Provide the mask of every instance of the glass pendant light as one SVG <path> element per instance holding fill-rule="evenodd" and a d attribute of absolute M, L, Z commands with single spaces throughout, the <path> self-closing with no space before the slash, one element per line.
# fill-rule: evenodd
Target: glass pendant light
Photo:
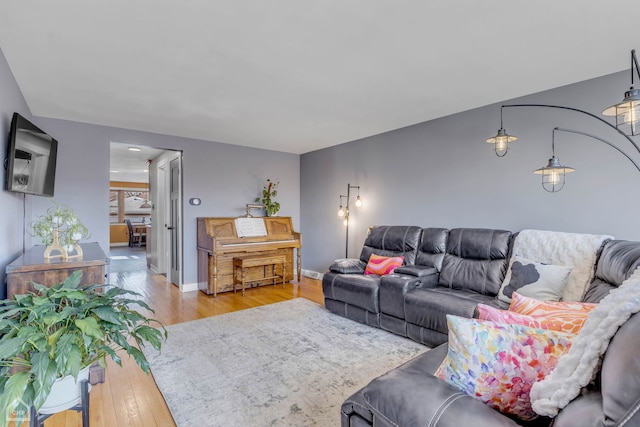
<path fill-rule="evenodd" d="M 510 143 L 516 141 L 518 138 L 515 136 L 507 134 L 507 133 L 503 126 L 503 119 L 502 106 L 500 112 L 500 117 L 501 121 L 500 128 L 495 136 L 487 139 L 486 142 L 489 143 L 494 144 L 494 148 L 495 152 L 498 157 L 504 157 L 507 153 Z"/>
<path fill-rule="evenodd" d="M 629 90 L 625 92 L 623 101 L 602 111 L 602 114 L 606 116 L 615 116 L 616 120 L 616 127 L 621 131 L 627 135 L 634 136 L 640 134 L 640 90 L 634 88 L 634 69 L 640 79 L 640 71 L 634 49 L 631 52 L 631 86 Z"/>
<path fill-rule="evenodd" d="M 542 175 L 542 187 L 548 192 L 559 192 L 564 187 L 565 181 L 565 177 L 567 173 L 575 172 L 575 169 L 567 166 L 561 165 L 559 159 L 555 157 L 555 132 L 558 130 L 566 130 L 564 129 L 554 128 L 552 132 L 552 157 L 548 162 L 547 166 L 535 170 L 534 174 Z"/>

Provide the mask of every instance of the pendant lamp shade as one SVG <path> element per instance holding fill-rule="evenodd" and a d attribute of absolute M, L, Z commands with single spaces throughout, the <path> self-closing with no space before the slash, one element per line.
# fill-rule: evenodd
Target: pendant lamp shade
<path fill-rule="evenodd" d="M 640 89 L 634 89 L 634 70 L 640 79 L 640 71 L 636 55 L 635 50 L 631 50 L 631 86 L 629 90 L 625 92 L 623 101 L 602 111 L 602 114 L 606 116 L 615 116 L 616 120 L 616 127 L 622 132 L 627 135 L 634 136 L 640 134 Z"/>
<path fill-rule="evenodd" d="M 489 143 L 494 144 L 495 152 L 497 156 L 501 157 L 505 156 L 509 148 L 509 144 L 519 139 L 515 136 L 507 134 L 505 129 L 501 127 L 496 135 L 496 136 L 487 139 L 486 142 Z"/>
<path fill-rule="evenodd" d="M 602 114 L 606 116 L 615 116 L 616 120 L 616 127 L 626 134 L 633 136 L 640 134 L 640 90 L 632 87 L 626 93 L 622 102 L 612 106 L 602 111 Z"/>
<path fill-rule="evenodd" d="M 553 156 L 546 166 L 535 170 L 534 174 L 542 175 L 542 185 L 545 190 L 549 192 L 558 192 L 564 187 L 565 181 L 565 175 L 568 173 L 575 172 L 575 169 L 567 166 L 561 165 L 558 158 Z"/>

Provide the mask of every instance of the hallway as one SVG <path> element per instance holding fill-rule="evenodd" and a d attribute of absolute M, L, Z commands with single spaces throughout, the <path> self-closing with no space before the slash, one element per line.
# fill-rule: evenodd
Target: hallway
<path fill-rule="evenodd" d="M 148 270 L 146 259 L 146 247 L 141 247 L 115 246 L 110 247 L 110 265 L 109 267 L 110 273 L 127 272 L 144 270 Z"/>

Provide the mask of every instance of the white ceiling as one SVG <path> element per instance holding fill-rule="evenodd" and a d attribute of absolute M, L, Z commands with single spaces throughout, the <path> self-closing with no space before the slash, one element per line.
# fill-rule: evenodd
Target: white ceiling
<path fill-rule="evenodd" d="M 110 180 L 115 181 L 136 182 L 145 183 L 149 183 L 148 164 L 148 160 L 153 159 L 165 151 L 164 150 L 138 145 L 126 144 L 115 142 L 110 142 Z"/>
<path fill-rule="evenodd" d="M 78 121 L 296 153 L 304 153 L 500 101 L 628 69 L 630 49 L 640 46 L 640 26 L 633 23 L 640 14 L 639 0 L 547 0 L 525 1 L 501 0 L 270 0 L 137 0 L 5 0 L 0 3 L 0 44 L 33 115 Z"/>

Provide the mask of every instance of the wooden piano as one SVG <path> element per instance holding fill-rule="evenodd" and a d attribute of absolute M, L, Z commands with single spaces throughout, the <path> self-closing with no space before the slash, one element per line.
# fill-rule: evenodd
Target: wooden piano
<path fill-rule="evenodd" d="M 285 281 L 293 281 L 294 247 L 296 250 L 297 279 L 300 279 L 301 265 L 301 234 L 293 230 L 291 217 L 260 217 L 253 220 L 263 220 L 267 235 L 239 237 L 239 232 L 236 220 L 243 219 L 228 217 L 199 217 L 197 222 L 198 276 L 198 286 L 200 290 L 207 294 L 215 296 L 219 293 L 233 290 L 233 258 L 238 256 L 254 254 L 275 255 L 286 255 L 286 262 Z M 264 275 L 262 268 L 255 268 L 247 272 L 247 282 L 253 285 L 261 285 L 272 284 L 272 280 L 260 280 Z"/>

